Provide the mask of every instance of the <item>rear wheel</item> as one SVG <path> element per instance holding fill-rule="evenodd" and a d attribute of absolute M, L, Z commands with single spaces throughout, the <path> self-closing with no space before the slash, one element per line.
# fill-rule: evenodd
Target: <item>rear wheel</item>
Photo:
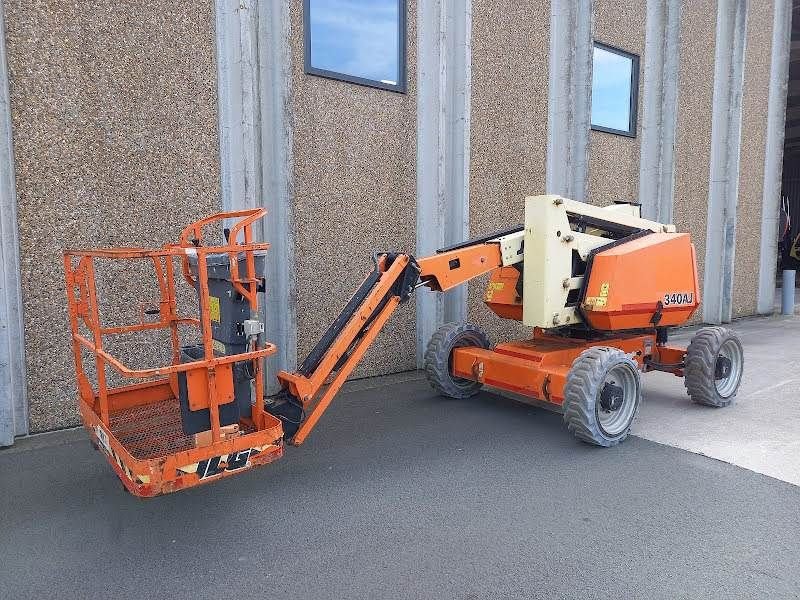
<path fill-rule="evenodd" d="M 588 443 L 605 447 L 614 446 L 627 438 L 641 402 L 641 390 L 640 375 L 637 363 L 619 349 L 607 347 L 593 347 L 586 350 L 574 361 L 568 374 L 564 391 L 563 418 L 569 430 L 578 438 Z"/>
<path fill-rule="evenodd" d="M 687 350 L 685 361 L 685 387 L 693 402 L 711 407 L 724 407 L 732 403 L 738 390 L 743 372 L 744 360 L 742 344 L 737 335 L 731 330 L 721 327 L 707 327 L 699 330 L 692 340 Z"/>
<path fill-rule="evenodd" d="M 489 339 L 485 332 L 478 327 L 470 324 L 448 323 L 439 328 L 432 337 L 427 347 L 424 358 L 426 377 L 434 389 L 441 395 L 452 398 L 461 399 L 475 395 L 483 387 L 481 382 L 452 376 L 452 353 L 455 348 L 462 347 L 477 347 L 486 349 L 490 347 Z"/>

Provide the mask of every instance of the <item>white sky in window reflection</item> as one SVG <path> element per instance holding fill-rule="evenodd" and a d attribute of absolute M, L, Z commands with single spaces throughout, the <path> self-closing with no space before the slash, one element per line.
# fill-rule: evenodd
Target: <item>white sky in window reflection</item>
<path fill-rule="evenodd" d="M 310 0 L 311 60 L 312 67 L 396 85 L 399 78 L 398 25 L 398 0 Z"/>
<path fill-rule="evenodd" d="M 591 113 L 591 121 L 592 125 L 627 131 L 630 126 L 630 112 L 632 65 L 632 59 L 600 48 L 595 47 L 593 57 L 592 100 Z"/>

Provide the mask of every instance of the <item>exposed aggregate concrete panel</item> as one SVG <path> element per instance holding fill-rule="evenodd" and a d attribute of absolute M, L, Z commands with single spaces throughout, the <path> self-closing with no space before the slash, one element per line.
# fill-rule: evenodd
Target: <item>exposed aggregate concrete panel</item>
<path fill-rule="evenodd" d="M 470 233 L 475 237 L 524 222 L 524 197 L 544 193 L 547 137 L 548 65 L 550 3 L 531 0 L 473 0 L 472 61 L 470 200 Z M 468 320 L 485 328 L 494 341 L 524 336 L 526 329 L 518 322 L 500 319 L 483 304 L 483 297 L 488 277 L 483 277 L 469 284 Z"/>
<path fill-rule="evenodd" d="M 635 138 L 591 130 L 590 137 L 587 196 L 589 203 L 601 205 L 611 204 L 615 200 L 638 201 L 642 103 L 642 91 L 646 18 L 646 9 L 643 3 L 637 0 L 594 0 L 594 40 L 640 56 L 640 68 L 638 104 L 637 134 Z"/>
<path fill-rule="evenodd" d="M 295 250 L 298 361 L 303 360 L 372 268 L 372 255 L 378 250 L 414 252 L 416 219 L 416 0 L 408 1 L 407 34 L 408 56 L 408 93 L 401 94 L 305 74 L 303 59 L 303 1 L 291 0 L 292 89 L 290 110 L 293 130 L 293 227 Z M 356 370 L 354 376 L 375 375 L 414 369 L 416 365 L 415 304 L 412 300 L 398 309 Z"/>
<path fill-rule="evenodd" d="M 73 367 L 68 330 L 61 253 L 65 247 L 156 246 L 175 239 L 182 226 L 219 208 L 214 3 L 206 0 L 191 3 L 147 0 L 120 3 L 107 0 L 85 3 L 57 0 L 42 2 L 7 0 L 5 6 L 18 198 L 30 424 L 33 432 L 77 424 Z M 134 280 L 116 290 L 117 296 L 127 301 L 121 310 L 109 312 L 109 322 L 121 322 L 124 313 L 135 312 L 146 288 L 134 279 L 146 271 L 133 269 Z M 141 341 L 131 346 L 124 358 L 131 359 L 150 345 Z"/>
<path fill-rule="evenodd" d="M 751 3 L 748 15 L 742 102 L 742 120 L 735 259 L 733 290 L 733 318 L 755 314 L 757 310 L 764 166 L 766 146 L 767 114 L 771 58 L 772 22 L 773 14 L 772 7 L 768 10 Z"/>
<path fill-rule="evenodd" d="M 121 245 L 158 246 L 173 239 L 184 224 L 219 209 L 213 2 L 140 2 L 122 5 L 104 0 L 87 6 L 65 1 L 35 2 L 5 1 L 19 212 L 28 380 L 32 432 L 78 424 L 60 255 L 63 248 Z M 367 273 L 374 250 L 413 251 L 415 246 L 416 74 L 416 0 L 408 1 L 408 94 L 398 94 L 304 74 L 302 0 L 291 0 L 291 50 L 293 56 L 291 82 L 293 231 L 295 247 L 299 361 L 306 355 Z M 470 232 L 474 236 L 522 222 L 525 196 L 544 192 L 550 2 L 473 0 L 470 197 Z M 685 3 L 682 11 L 675 167 L 675 221 L 679 229 L 692 232 L 703 281 L 713 87 L 716 4 L 710 0 Z M 746 52 L 733 316 L 755 313 L 771 25 L 771 12 L 750 8 Z M 588 200 L 600 204 L 637 197 L 640 139 L 594 132 L 590 133 Z M 395 314 L 354 375 L 377 375 L 415 367 L 415 307 L 412 301 Z M 595 0 L 594 38 L 640 55 L 644 66 L 645 7 L 637 1 Z M 101 289 L 109 293 L 107 324 L 129 322 L 143 301 L 152 300 L 155 290 L 144 283 L 145 269 L 132 269 L 129 282 L 110 288 L 120 269 L 101 274 Z M 482 303 L 485 278 L 469 285 L 468 320 L 484 327 L 495 341 L 524 335 L 524 326 L 494 316 Z M 134 367 L 163 357 L 164 337 L 152 336 L 113 345 Z M 184 304 L 192 302 L 192 292 L 184 289 Z"/>
<path fill-rule="evenodd" d="M 678 83 L 675 164 L 674 207 L 674 221 L 678 230 L 690 232 L 695 246 L 698 265 L 698 278 L 701 288 L 703 283 L 709 185 L 709 165 L 711 149 L 711 133 L 715 51 L 716 3 L 712 0 L 698 0 L 683 4 L 681 16 L 679 79 Z M 701 314 L 698 310 L 693 321 L 699 321 Z"/>

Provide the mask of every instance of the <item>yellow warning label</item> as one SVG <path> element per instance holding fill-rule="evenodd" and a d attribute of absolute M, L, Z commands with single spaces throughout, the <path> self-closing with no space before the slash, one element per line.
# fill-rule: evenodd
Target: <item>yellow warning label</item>
<path fill-rule="evenodd" d="M 218 297 L 210 296 L 209 299 L 209 305 L 210 319 L 219 323 L 221 320 L 220 299 Z"/>
<path fill-rule="evenodd" d="M 601 284 L 599 296 L 604 298 L 608 297 L 609 293 L 610 284 L 607 282 L 605 282 Z"/>
<path fill-rule="evenodd" d="M 587 297 L 584 304 L 584 308 L 587 310 L 593 310 L 596 308 L 604 308 L 607 303 L 607 297 Z"/>
<path fill-rule="evenodd" d="M 488 287 L 486 293 L 486 302 L 492 302 L 494 292 L 503 290 L 505 285 L 503 282 L 491 282 Z"/>

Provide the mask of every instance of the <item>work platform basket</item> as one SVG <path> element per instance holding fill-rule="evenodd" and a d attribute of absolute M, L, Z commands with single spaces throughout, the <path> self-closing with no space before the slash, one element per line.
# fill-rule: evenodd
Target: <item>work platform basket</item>
<path fill-rule="evenodd" d="M 103 451 L 127 490 L 140 497 L 155 496 L 225 477 L 281 457 L 283 448 L 281 421 L 264 411 L 263 359 L 277 350 L 274 344 L 263 342 L 261 335 L 250 337 L 247 345 L 232 353 L 212 337 L 213 322 L 219 321 L 219 299 L 209 294 L 209 274 L 226 254 L 231 259 L 225 270 L 233 294 L 246 301 L 252 314 L 257 314 L 259 287 L 264 280 L 256 275 L 257 254 L 266 251 L 270 244 L 253 242 L 251 226 L 267 212 L 260 209 L 217 214 L 189 225 L 182 233 L 179 242 L 156 249 L 131 248 L 64 251 L 64 269 L 81 417 L 95 445 Z M 158 301 L 140 308 L 139 322 L 120 326 L 103 326 L 95 270 L 98 260 L 131 261 L 142 259 L 150 263 L 158 286 Z M 130 369 L 103 344 L 114 336 L 144 335 L 153 330 L 169 330 L 172 360 L 168 365 L 142 369 Z M 249 376 L 251 410 L 243 411 L 235 423 L 221 422 L 220 415 L 234 400 L 234 369 L 245 369 Z M 176 267 L 198 296 L 197 314 L 179 315 L 175 276 Z M 222 226 L 224 221 L 233 222 L 224 244 L 203 246 L 203 229 L 210 225 Z M 208 431 L 187 433 L 185 423 L 186 411 L 207 411 Z M 203 341 L 193 346 L 183 346 L 181 328 L 193 328 Z M 109 384 L 109 369 L 116 371 L 118 379 L 132 382 L 114 387 Z"/>

